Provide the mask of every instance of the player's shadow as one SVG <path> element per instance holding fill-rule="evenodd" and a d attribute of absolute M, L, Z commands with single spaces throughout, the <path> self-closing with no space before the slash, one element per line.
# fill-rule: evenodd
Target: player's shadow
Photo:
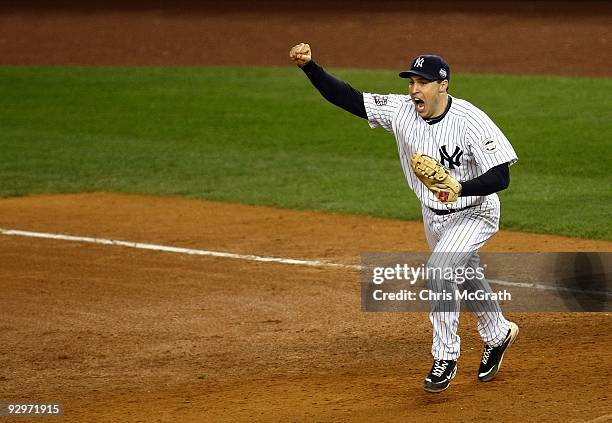
<path fill-rule="evenodd" d="M 415 396 L 412 398 L 417 398 L 419 405 L 424 407 L 431 406 L 436 406 L 442 404 L 447 404 L 452 403 L 456 401 L 460 401 L 461 397 L 453 391 L 459 391 L 456 383 L 451 382 L 451 386 L 446 391 L 438 393 L 432 393 L 424 391 L 423 389 L 415 390 Z"/>
<path fill-rule="evenodd" d="M 609 256 L 596 253 L 575 253 L 571 254 L 558 254 L 556 268 L 569 268 L 570 274 L 557 280 L 557 291 L 569 311 L 599 312 L 610 310 L 611 291 L 607 273 L 607 263 L 602 262 Z"/>

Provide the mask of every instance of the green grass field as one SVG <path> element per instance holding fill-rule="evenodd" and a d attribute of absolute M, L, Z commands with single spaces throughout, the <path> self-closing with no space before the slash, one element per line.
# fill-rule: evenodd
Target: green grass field
<path fill-rule="evenodd" d="M 114 191 L 166 195 L 170 194 L 247 203 L 411 219 L 420 219 L 420 205 L 404 181 L 393 136 L 381 129 L 371 130 L 365 122 L 325 102 L 297 68 L 90 68 L 68 67 L 0 67 L 2 90 L 0 98 L 0 196 L 93 191 Z M 522 160 L 512 168 L 512 187 L 501 194 L 503 228 L 612 240 L 610 213 L 611 198 L 608 150 L 612 136 L 612 79 L 508 76 L 455 75 L 451 85 L 451 94 L 471 101 L 487 112 L 509 137 Z M 405 92 L 407 84 L 392 71 L 337 70 L 333 72 L 365 92 Z"/>

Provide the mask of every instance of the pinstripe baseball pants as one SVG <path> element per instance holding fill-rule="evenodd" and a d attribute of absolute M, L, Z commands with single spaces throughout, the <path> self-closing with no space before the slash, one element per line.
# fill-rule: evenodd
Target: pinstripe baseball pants
<path fill-rule="evenodd" d="M 426 236 L 432 253 L 427 264 L 428 268 L 440 269 L 477 268 L 480 262 L 478 251 L 499 229 L 500 204 L 497 196 L 489 196 L 482 204 L 447 215 L 437 215 L 429 208 L 423 206 L 423 216 Z M 432 354 L 435 359 L 456 360 L 460 357 L 460 339 L 458 332 L 460 309 L 460 300 L 453 295 L 453 300 L 430 301 L 430 320 L 433 326 L 433 337 Z M 509 323 L 504 317 L 497 301 L 466 301 L 465 307 L 474 312 L 477 318 L 477 329 L 484 342 L 492 346 L 501 345 L 509 329 Z M 428 279 L 429 290 L 434 293 L 455 292 L 458 288 L 457 280 L 442 278 L 439 272 Z M 471 292 L 478 290 L 492 292 L 487 279 L 475 277 L 461 282 L 461 288 Z"/>

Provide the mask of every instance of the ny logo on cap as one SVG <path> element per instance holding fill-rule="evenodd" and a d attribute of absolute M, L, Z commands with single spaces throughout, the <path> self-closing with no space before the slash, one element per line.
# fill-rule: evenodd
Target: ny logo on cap
<path fill-rule="evenodd" d="M 424 58 L 422 57 L 420 57 L 416 59 L 413 67 L 422 67 L 424 62 Z"/>

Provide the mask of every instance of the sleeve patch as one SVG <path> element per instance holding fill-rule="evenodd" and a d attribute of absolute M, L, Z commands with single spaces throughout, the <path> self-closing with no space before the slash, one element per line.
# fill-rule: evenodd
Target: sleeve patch
<path fill-rule="evenodd" d="M 498 151 L 498 147 L 497 143 L 494 139 L 490 138 L 487 138 L 481 142 L 481 147 L 484 152 L 488 154 L 493 154 L 497 152 Z"/>
<path fill-rule="evenodd" d="M 388 101 L 388 96 L 384 96 L 374 95 L 373 96 L 374 101 L 377 106 L 386 106 Z"/>

